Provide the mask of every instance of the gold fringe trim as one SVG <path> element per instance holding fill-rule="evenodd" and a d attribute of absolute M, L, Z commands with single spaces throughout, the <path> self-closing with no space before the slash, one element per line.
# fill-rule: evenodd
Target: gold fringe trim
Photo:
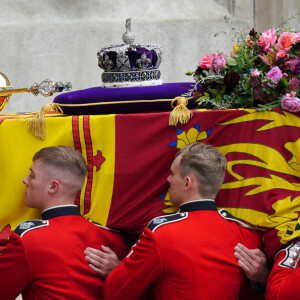
<path fill-rule="evenodd" d="M 109 105 L 114 104 L 112 105 L 123 104 L 141 103 L 145 103 L 164 102 L 171 102 L 175 100 L 173 99 L 153 99 L 151 100 L 126 100 L 118 101 L 100 102 L 93 103 L 75 104 L 67 104 L 53 103 L 53 104 L 56 110 L 57 108 L 55 107 L 81 107 L 105 105 Z"/>
<path fill-rule="evenodd" d="M 188 103 L 188 99 L 184 97 L 177 97 L 173 99 L 171 103 L 171 108 L 172 106 L 173 110 L 170 114 L 169 121 L 169 125 L 171 126 L 175 126 L 179 123 L 182 124 L 186 124 L 191 119 L 193 114 L 192 113 L 187 107 Z M 174 107 L 174 103 L 175 101 L 177 102 L 176 107 Z"/>
<path fill-rule="evenodd" d="M 33 116 L 28 119 L 28 131 L 38 139 L 43 140 L 47 139 L 46 138 L 46 120 L 45 115 L 50 112 L 52 106 L 50 105 L 52 104 L 46 104 L 42 107 L 41 111 L 36 113 L 37 114 Z"/>

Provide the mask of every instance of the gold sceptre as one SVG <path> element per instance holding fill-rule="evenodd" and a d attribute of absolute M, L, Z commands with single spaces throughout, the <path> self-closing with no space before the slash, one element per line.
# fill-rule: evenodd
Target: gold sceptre
<path fill-rule="evenodd" d="M 19 93 L 24 93 L 28 92 L 34 94 L 35 96 L 40 95 L 47 97 L 52 96 L 55 92 L 69 91 L 72 87 L 71 82 L 61 83 L 63 82 L 55 82 L 55 83 L 48 79 L 44 80 L 39 84 L 35 83 L 29 88 L 23 88 L 13 89 L 6 75 L 0 72 L 0 111 L 2 111 L 6 105 L 11 95 Z M 51 109 L 51 104 L 45 104 L 40 112 L 39 112 L 28 120 L 28 131 L 33 134 L 37 138 L 43 140 L 46 138 L 46 132 L 45 127 L 46 125 L 45 116 Z"/>
<path fill-rule="evenodd" d="M 13 89 L 6 75 L 0 72 L 0 111 L 3 110 L 9 99 L 12 94 L 22 93 L 26 93 L 26 92 L 34 94 L 35 96 L 40 95 L 47 97 L 51 96 L 57 92 L 67 91 L 71 90 L 72 86 L 71 82 L 61 83 L 63 82 L 53 82 L 49 79 L 43 80 L 40 84 L 34 83 L 30 88 L 23 88 Z"/>

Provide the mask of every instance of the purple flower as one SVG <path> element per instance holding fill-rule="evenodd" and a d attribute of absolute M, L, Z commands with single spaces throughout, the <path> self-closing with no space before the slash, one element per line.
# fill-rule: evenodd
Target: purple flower
<path fill-rule="evenodd" d="M 261 82 L 259 77 L 257 76 L 252 76 L 251 79 L 251 84 L 253 88 L 253 95 L 254 103 L 257 104 L 264 104 L 266 101 L 266 99 L 263 94 Z"/>
<path fill-rule="evenodd" d="M 286 110 L 291 112 L 295 112 L 300 111 L 300 99 L 294 96 L 297 95 L 295 94 L 297 93 L 292 91 L 290 94 L 286 94 L 286 95 L 282 97 L 281 104 L 282 108 Z"/>
<path fill-rule="evenodd" d="M 254 87 L 261 87 L 261 82 L 259 77 L 255 76 L 251 77 L 251 85 Z"/>
<path fill-rule="evenodd" d="M 271 68 L 271 70 L 266 74 L 267 78 L 271 79 L 274 82 L 278 83 L 281 77 L 282 77 L 282 73 L 278 66 Z"/>
<path fill-rule="evenodd" d="M 240 80 L 240 76 L 237 72 L 233 71 L 229 71 L 225 74 L 224 79 L 224 83 L 226 87 L 226 92 L 230 94 L 233 90 L 238 84 Z"/>
<path fill-rule="evenodd" d="M 295 89 L 299 89 L 300 87 L 300 80 L 298 78 L 294 77 L 292 77 L 289 82 L 288 91 L 291 91 Z"/>
<path fill-rule="evenodd" d="M 213 58 L 212 67 L 213 71 L 223 70 L 225 68 L 226 64 L 226 55 L 222 54 L 224 53 L 218 53 L 220 54 L 216 55 L 214 59 Z"/>
<path fill-rule="evenodd" d="M 254 103 L 257 104 L 262 104 L 266 103 L 266 98 L 265 98 L 261 87 L 257 87 L 253 89 L 254 93 Z"/>
<path fill-rule="evenodd" d="M 292 73 L 295 74 L 300 74 L 300 60 L 297 56 L 297 58 L 293 59 L 292 58 L 289 62 L 289 67 Z"/>

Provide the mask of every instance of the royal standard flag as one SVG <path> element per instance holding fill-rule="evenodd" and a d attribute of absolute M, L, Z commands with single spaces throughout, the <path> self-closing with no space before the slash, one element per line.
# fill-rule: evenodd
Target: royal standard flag
<path fill-rule="evenodd" d="M 152 218 L 162 214 L 173 213 L 177 208 L 170 203 L 167 180 L 169 169 L 177 150 L 192 142 L 210 143 L 219 149 L 226 157 L 229 162 L 224 184 L 216 200 L 218 208 L 225 208 L 233 215 L 256 227 L 261 231 L 268 257 L 272 257 L 279 248 L 290 241 L 299 238 L 299 192 L 300 114 L 286 112 L 280 109 L 267 112 L 258 112 L 254 110 L 237 109 L 235 110 L 195 110 L 188 124 L 172 127 L 168 125 L 169 112 L 110 115 L 91 115 L 71 116 L 48 114 L 46 120 L 46 139 L 42 141 L 37 139 L 27 131 L 28 118 L 32 114 L 13 114 L 0 116 L 0 161 L 1 165 L 0 216 L 0 230 L 9 224 L 13 230 L 23 220 L 38 218 L 41 212 L 25 207 L 24 202 L 25 185 L 21 182 L 28 173 L 34 153 L 43 147 L 65 145 L 73 147 L 80 151 L 88 164 L 88 173 L 85 184 L 76 200 L 82 214 L 86 217 L 102 225 L 132 233 L 140 233 Z"/>

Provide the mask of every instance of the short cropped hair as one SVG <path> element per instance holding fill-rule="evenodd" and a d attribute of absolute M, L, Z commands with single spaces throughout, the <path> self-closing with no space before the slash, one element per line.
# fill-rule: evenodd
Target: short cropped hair
<path fill-rule="evenodd" d="M 227 167 L 227 161 L 223 154 L 217 149 L 211 145 L 198 142 L 187 145 L 178 151 L 177 156 L 181 155 L 181 159 L 179 165 L 180 175 L 182 179 L 190 174 L 194 174 L 196 178 L 199 192 L 202 196 L 207 197 L 215 197 L 224 181 L 225 174 Z"/>
<path fill-rule="evenodd" d="M 80 152 L 70 147 L 64 146 L 59 146 L 55 147 L 47 147 L 43 148 L 36 153 L 33 158 L 33 161 L 40 160 L 47 165 L 52 166 L 60 170 L 69 172 L 83 182 L 87 173 L 88 169 L 85 161 Z"/>

